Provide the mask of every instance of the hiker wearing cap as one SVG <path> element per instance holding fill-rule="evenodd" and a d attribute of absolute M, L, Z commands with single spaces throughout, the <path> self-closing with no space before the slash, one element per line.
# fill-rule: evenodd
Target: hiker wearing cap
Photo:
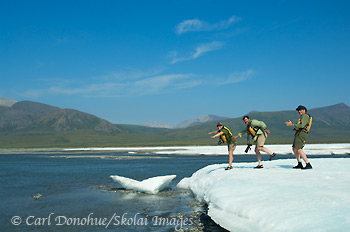
<path fill-rule="evenodd" d="M 261 155 L 260 151 L 267 152 L 270 156 L 270 161 L 273 160 L 271 159 L 277 155 L 266 148 L 264 146 L 267 136 L 267 134 L 270 134 L 270 131 L 266 129 L 266 125 L 263 121 L 259 121 L 254 119 L 252 121 L 247 115 L 242 118 L 244 122 L 247 126 L 247 128 L 239 133 L 233 138 L 242 137 L 243 134 L 247 134 L 247 140 L 248 146 L 245 152 L 247 153 L 250 148 L 251 145 L 250 138 L 252 138 L 254 143 L 256 144 L 255 149 L 256 157 L 257 155 L 258 164 L 255 168 L 259 169 L 263 167 L 261 159 Z"/>
<path fill-rule="evenodd" d="M 284 123 L 288 126 L 289 126 L 293 127 L 296 132 L 294 136 L 294 139 L 292 148 L 293 152 L 295 155 L 298 162 L 297 166 L 296 166 L 292 168 L 299 169 L 312 169 L 312 167 L 308 160 L 306 155 L 303 150 L 303 148 L 305 145 L 312 122 L 312 118 L 308 113 L 307 115 L 307 110 L 305 106 L 300 105 L 295 109 L 299 112 L 300 117 L 297 123 L 292 123 L 290 120 Z M 303 159 L 307 166 L 303 167 L 300 157 Z"/>
<path fill-rule="evenodd" d="M 218 122 L 217 125 L 218 130 L 210 132 L 207 134 L 211 134 L 215 133 L 215 135 L 211 137 L 213 139 L 217 137 L 220 137 L 220 139 L 218 143 L 219 145 L 226 142 L 228 146 L 229 162 L 228 167 L 224 170 L 228 170 L 232 169 L 233 155 L 233 151 L 235 150 L 236 146 L 236 141 L 232 136 L 232 134 L 230 130 L 225 126 L 222 123 Z"/>

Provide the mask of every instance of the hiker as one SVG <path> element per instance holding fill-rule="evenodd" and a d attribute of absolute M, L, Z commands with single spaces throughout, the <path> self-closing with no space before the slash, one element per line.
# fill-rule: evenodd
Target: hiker
<path fill-rule="evenodd" d="M 292 168 L 299 169 L 312 169 L 312 167 L 308 160 L 306 155 L 303 150 L 303 148 L 305 145 L 309 132 L 312 122 L 312 118 L 308 113 L 307 115 L 307 110 L 305 106 L 300 105 L 295 109 L 297 110 L 300 116 L 298 122 L 293 124 L 290 120 L 284 123 L 288 126 L 289 126 L 293 127 L 296 132 L 295 132 L 293 144 L 292 148 L 293 152 L 295 155 L 298 162 L 298 164 L 294 167 Z M 307 166 L 303 167 L 300 157 L 302 157 L 302 158 L 306 164 L 306 165 Z"/>
<path fill-rule="evenodd" d="M 219 130 L 210 132 L 207 134 L 211 134 L 216 133 L 215 135 L 211 137 L 213 139 L 217 137 L 221 137 L 220 138 L 218 143 L 219 145 L 226 142 L 228 146 L 229 162 L 228 167 L 224 169 L 227 170 L 228 170 L 232 169 L 233 155 L 233 151 L 235 150 L 237 143 L 236 145 L 236 141 L 232 136 L 232 134 L 230 130 L 221 123 L 219 122 L 218 121 L 217 126 L 218 129 Z"/>
<path fill-rule="evenodd" d="M 239 133 L 233 138 L 242 137 L 242 134 L 247 133 L 247 142 L 248 148 L 244 151 L 247 153 L 250 148 L 252 144 L 249 139 L 252 138 L 254 143 L 256 144 L 255 149 L 256 157 L 257 155 L 258 164 L 255 168 L 259 169 L 263 167 L 261 159 L 261 155 L 260 151 L 267 152 L 270 156 L 269 160 L 271 161 L 276 155 L 276 153 L 271 152 L 271 151 L 264 147 L 265 142 L 267 137 L 267 134 L 270 134 L 270 131 L 266 129 L 266 125 L 263 121 L 259 121 L 254 119 L 252 121 L 247 115 L 242 118 L 244 122 L 247 126 L 247 128 Z"/>

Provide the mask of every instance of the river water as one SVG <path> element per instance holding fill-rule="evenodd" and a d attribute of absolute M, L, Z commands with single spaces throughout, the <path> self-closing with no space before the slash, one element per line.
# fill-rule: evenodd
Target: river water
<path fill-rule="evenodd" d="M 65 154 L 48 154 L 0 155 L 0 176 L 1 218 L 0 227 L 1 231 L 101 231 L 105 230 L 124 231 L 174 231 L 193 227 L 195 220 L 193 216 L 197 211 L 197 224 L 200 220 L 198 214 L 204 208 L 193 197 L 189 191 L 176 189 L 176 184 L 184 177 L 191 176 L 193 172 L 209 164 L 227 162 L 226 156 L 210 156 L 146 155 L 131 155 L 126 153 L 90 154 Z M 123 189 L 108 176 L 113 175 L 118 175 L 140 180 L 151 177 L 172 174 L 178 175 L 167 190 L 155 195 L 146 194 Z M 105 156 L 110 158 L 97 158 Z"/>
<path fill-rule="evenodd" d="M 0 224 L 0 231 L 143 231 L 224 231 L 205 215 L 206 206 L 196 201 L 191 192 L 187 190 L 176 189 L 176 185 L 182 178 L 191 176 L 195 171 L 210 164 L 221 163 L 227 163 L 227 156 L 131 154 L 120 152 L 101 154 L 18 154 L 0 155 L 0 194 L 1 200 L 0 209 L 1 213 Z M 154 195 L 146 194 L 124 189 L 111 179 L 109 175 L 117 175 L 139 180 L 152 177 L 173 174 L 177 175 L 167 190 Z M 252 155 L 234 156 L 234 162 L 256 162 L 256 157 Z M 291 155 L 284 158 L 292 158 Z M 267 160 L 267 156 L 262 157 Z"/>

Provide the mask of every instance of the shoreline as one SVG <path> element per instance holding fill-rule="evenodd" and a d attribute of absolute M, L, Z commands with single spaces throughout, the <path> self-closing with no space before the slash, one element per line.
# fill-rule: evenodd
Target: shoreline
<path fill-rule="evenodd" d="M 99 148 L 95 147 L 75 148 L 4 148 L 0 149 L 0 155 L 23 154 L 90 154 L 113 153 L 122 152 L 127 153 L 130 155 L 146 154 L 157 155 L 227 155 L 227 145 L 222 145 L 220 146 L 168 146 L 146 147 L 105 147 Z M 306 144 L 304 150 L 307 155 L 350 155 L 350 143 L 336 143 L 332 144 Z M 291 155 L 292 153 L 290 144 L 281 144 L 275 145 L 265 145 L 265 147 L 279 155 Z M 247 146 L 245 145 L 238 145 L 233 155 L 255 155 L 254 150 L 254 144 L 251 150 L 247 153 L 244 152 Z"/>

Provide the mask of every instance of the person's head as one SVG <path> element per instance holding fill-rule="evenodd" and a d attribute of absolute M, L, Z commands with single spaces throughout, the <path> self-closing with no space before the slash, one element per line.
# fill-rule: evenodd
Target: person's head
<path fill-rule="evenodd" d="M 223 127 L 223 124 L 220 122 L 217 123 L 217 127 L 220 131 Z"/>
<path fill-rule="evenodd" d="M 251 120 L 249 117 L 250 116 L 245 115 L 247 116 L 245 116 L 241 119 L 243 120 L 245 124 L 249 124 Z"/>
<path fill-rule="evenodd" d="M 305 106 L 300 105 L 296 108 L 296 112 L 297 110 L 300 116 L 301 115 L 307 113 L 307 108 Z"/>

